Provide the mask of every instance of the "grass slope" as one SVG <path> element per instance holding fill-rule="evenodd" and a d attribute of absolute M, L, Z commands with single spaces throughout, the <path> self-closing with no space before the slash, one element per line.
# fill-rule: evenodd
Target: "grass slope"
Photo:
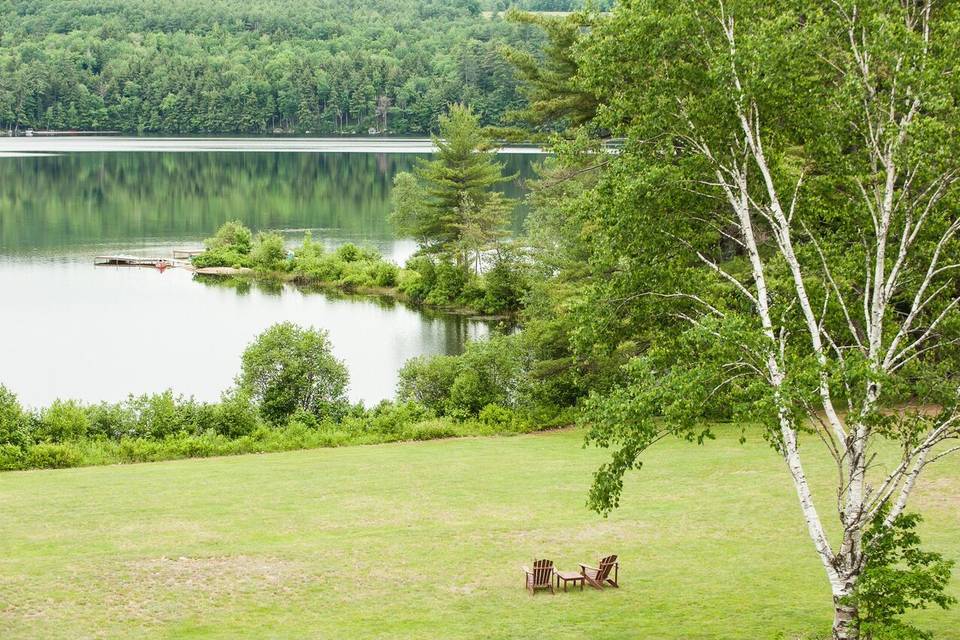
<path fill-rule="evenodd" d="M 0 634 L 3 638 L 112 637 L 177 638 L 507 638 L 588 635 L 593 638 L 767 638 L 827 632 L 830 614 L 827 590 L 780 460 L 758 439 L 740 447 L 733 432 L 703 447 L 674 442 L 659 446 L 628 482 L 623 508 L 605 521 L 583 507 L 591 472 L 606 454 L 580 448 L 580 433 L 565 432 L 508 438 L 465 439 L 122 466 L 0 474 Z M 621 554 L 623 589 L 530 597 L 524 593 L 519 567 L 537 556 L 549 556 L 566 570 L 610 551 Z M 932 469 L 914 505 L 926 515 L 924 534 L 927 546 L 960 560 L 960 457 Z M 941 638 L 960 639 L 960 610 L 922 612 L 923 623 Z M 810 473 L 826 487 L 830 479 L 827 464 L 811 464 Z"/>

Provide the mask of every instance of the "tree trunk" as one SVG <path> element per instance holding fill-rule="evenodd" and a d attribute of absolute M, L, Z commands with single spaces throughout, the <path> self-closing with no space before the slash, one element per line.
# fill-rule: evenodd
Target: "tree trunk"
<path fill-rule="evenodd" d="M 835 614 L 832 631 L 832 636 L 834 640 L 856 640 L 859 636 L 859 632 L 857 626 L 857 620 L 858 614 L 856 606 L 846 601 L 846 596 L 842 596 L 834 595 L 834 606 Z"/>

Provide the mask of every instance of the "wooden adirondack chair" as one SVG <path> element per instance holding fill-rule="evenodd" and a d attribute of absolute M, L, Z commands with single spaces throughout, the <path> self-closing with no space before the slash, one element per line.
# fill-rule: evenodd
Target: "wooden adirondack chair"
<path fill-rule="evenodd" d="M 617 555 L 610 555 L 600 560 L 597 567 L 593 567 L 584 564 L 580 564 L 581 572 L 587 582 L 596 589 L 604 589 L 604 582 L 618 589 L 618 571 L 619 565 Z"/>
<path fill-rule="evenodd" d="M 548 589 L 555 595 L 554 584 L 554 566 L 552 560 L 543 559 L 534 561 L 532 569 L 528 567 L 524 566 L 526 588 L 531 592 L 531 595 L 535 594 L 537 589 Z"/>

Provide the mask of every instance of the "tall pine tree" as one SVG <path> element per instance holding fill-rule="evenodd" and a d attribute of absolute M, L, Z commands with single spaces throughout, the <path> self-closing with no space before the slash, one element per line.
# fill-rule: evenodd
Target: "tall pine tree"
<path fill-rule="evenodd" d="M 440 117 L 440 136 L 432 139 L 438 150 L 435 159 L 421 161 L 413 173 L 400 173 L 395 177 L 394 206 L 391 218 L 399 233 L 411 236 L 417 240 L 422 252 L 447 257 L 464 269 L 476 266 L 477 254 L 502 234 L 510 209 L 510 202 L 492 188 L 514 178 L 503 174 L 503 165 L 494 158 L 494 146 L 481 127 L 476 115 L 466 106 L 456 104 L 451 106 L 448 115 Z"/>

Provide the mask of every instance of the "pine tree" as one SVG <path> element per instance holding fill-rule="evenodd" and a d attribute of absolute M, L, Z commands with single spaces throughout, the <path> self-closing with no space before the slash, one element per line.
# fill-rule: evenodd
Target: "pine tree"
<path fill-rule="evenodd" d="M 471 264 L 471 253 L 474 257 L 498 236 L 505 225 L 511 202 L 492 190 L 496 185 L 512 180 L 514 176 L 503 176 L 503 165 L 494 160 L 492 143 L 483 131 L 475 114 L 466 106 L 455 104 L 440 120 L 440 136 L 432 139 L 438 150 L 435 159 L 421 162 L 412 174 L 402 173 L 395 178 L 394 207 L 391 218 L 400 233 L 414 237 L 424 253 L 445 255 L 466 270 Z"/>

